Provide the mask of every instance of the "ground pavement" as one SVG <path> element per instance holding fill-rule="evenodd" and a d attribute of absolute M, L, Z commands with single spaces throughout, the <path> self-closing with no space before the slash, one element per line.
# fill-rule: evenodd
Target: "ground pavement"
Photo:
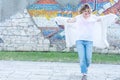
<path fill-rule="evenodd" d="M 23 61 L 0 61 L 0 80 L 81 80 L 81 76 L 80 72 L 79 63 L 69 63 L 53 62 L 39 62 Z M 120 65 L 104 64 L 92 64 L 90 68 L 89 69 L 88 76 L 88 80 L 120 80 Z"/>

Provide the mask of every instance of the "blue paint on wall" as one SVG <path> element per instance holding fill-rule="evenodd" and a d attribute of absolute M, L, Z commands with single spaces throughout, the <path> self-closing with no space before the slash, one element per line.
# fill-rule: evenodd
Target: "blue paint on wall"
<path fill-rule="evenodd" d="M 42 10 L 40 9 L 45 10 L 51 10 L 52 11 L 57 10 L 61 10 L 61 6 L 60 8 L 59 4 L 35 4 L 31 5 L 27 8 L 29 9 Z"/>

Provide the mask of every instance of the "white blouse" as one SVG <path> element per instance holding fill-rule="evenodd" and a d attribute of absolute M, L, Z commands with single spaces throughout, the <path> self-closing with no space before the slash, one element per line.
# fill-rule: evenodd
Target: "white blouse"
<path fill-rule="evenodd" d="M 98 17 L 94 15 L 90 15 L 92 16 L 86 20 L 80 15 L 76 16 L 75 19 L 76 17 L 76 22 L 72 23 L 67 23 L 67 20 L 70 18 L 62 17 L 56 17 L 55 20 L 56 21 L 61 25 L 64 25 L 65 27 L 65 35 L 66 47 L 72 47 L 74 44 L 75 46 L 76 40 L 84 40 L 93 41 L 93 46 L 100 48 L 104 48 L 109 47 L 109 45 L 107 39 L 107 27 L 113 23 L 114 23 L 116 18 L 117 18 L 117 16 L 113 14 L 109 14 L 107 15 L 106 15 Z M 102 20 L 98 22 L 96 21 L 99 18 Z"/>

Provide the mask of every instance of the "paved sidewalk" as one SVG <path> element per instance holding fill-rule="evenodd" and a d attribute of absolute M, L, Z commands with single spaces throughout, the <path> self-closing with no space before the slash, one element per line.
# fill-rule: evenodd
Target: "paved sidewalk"
<path fill-rule="evenodd" d="M 81 76 L 80 72 L 79 63 L 68 63 L 52 62 L 35 62 L 19 61 L 0 61 L 0 80 L 81 80 Z M 101 64 L 92 64 L 90 68 L 89 67 L 88 80 L 120 80 L 120 65 Z"/>

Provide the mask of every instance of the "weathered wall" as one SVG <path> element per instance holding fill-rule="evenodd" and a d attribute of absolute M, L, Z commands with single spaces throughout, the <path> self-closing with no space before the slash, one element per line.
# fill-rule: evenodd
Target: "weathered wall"
<path fill-rule="evenodd" d="M 27 6 L 35 2 L 37 0 L 0 0 L 0 21 L 4 20 L 4 19 L 8 18 L 12 15 L 13 15 L 17 12 L 19 11 L 20 12 L 24 10 Z"/>
<path fill-rule="evenodd" d="M 12 16 L 8 19 L 1 23 L 0 24 L 0 38 L 4 41 L 0 43 L 0 50 L 9 51 L 48 51 L 52 49 L 53 48 L 48 47 L 50 46 L 50 44 L 49 40 L 44 38 L 40 30 L 36 27 L 32 21 L 32 20 L 29 14 L 26 9 L 22 12 L 24 13 L 19 13 L 19 12 L 16 14 Z"/>
<path fill-rule="evenodd" d="M 66 51 L 65 47 L 64 34 L 63 32 L 65 31 L 58 30 L 57 25 L 52 23 L 50 23 L 54 21 L 51 19 L 49 20 L 44 17 L 41 18 L 41 21 L 43 22 L 38 22 L 40 21 L 40 17 L 36 17 L 35 16 L 36 20 L 31 17 L 25 8 L 30 4 L 37 0 L 33 0 L 0 0 L 0 50 L 17 51 L 60 51 L 65 49 Z M 120 39 L 119 35 L 120 27 L 116 26 L 117 27 L 110 26 L 112 27 L 108 29 L 108 35 L 109 42 L 111 46 L 109 49 L 105 49 L 101 50 L 102 49 L 96 49 L 95 47 L 94 51 L 99 51 L 105 53 L 109 52 L 109 53 L 113 52 L 118 53 L 120 53 L 119 39 Z M 63 7 L 66 5 L 67 1 L 67 0 L 64 2 L 63 0 L 63 2 L 60 0 L 56 0 Z M 71 3 L 69 4 L 75 5 L 78 0 L 76 1 L 71 2 L 72 0 L 68 0 Z M 49 36 L 49 38 L 44 38 L 47 36 L 44 36 L 44 30 Z M 53 26 L 55 27 L 53 28 L 51 27 L 49 31 L 49 28 L 48 27 L 52 25 Z M 43 24 L 44 22 L 45 26 L 44 27 L 42 26 L 42 30 L 40 25 L 44 25 Z M 40 24 L 38 25 L 36 26 L 36 24 Z M 74 48 L 71 49 L 74 50 Z M 51 22 L 50 22 L 49 21 L 51 20 Z M 57 38 L 58 40 L 55 39 Z M 50 30 L 51 32 L 49 32 Z M 50 35 L 48 34 L 50 33 Z"/>
<path fill-rule="evenodd" d="M 1 10 L 2 12 L 2 8 L 1 4 L 2 6 L 2 1 L 0 0 L 0 22 L 2 18 L 2 13 Z"/>
<path fill-rule="evenodd" d="M 29 5 L 37 1 L 38 0 L 0 0 L 0 21 L 5 20 L 3 19 L 10 18 L 8 17 L 14 14 L 19 11 L 20 12 Z M 75 5 L 73 6 L 77 5 L 80 0 L 73 1 L 71 0 L 55 0 L 63 6 L 65 6 L 68 2 L 73 5 Z"/>

